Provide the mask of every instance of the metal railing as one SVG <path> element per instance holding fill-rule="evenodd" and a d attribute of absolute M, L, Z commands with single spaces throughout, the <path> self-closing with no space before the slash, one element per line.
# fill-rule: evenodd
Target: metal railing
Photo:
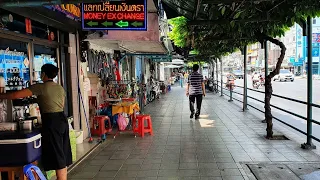
<path fill-rule="evenodd" d="M 229 93 L 222 92 L 222 94 L 223 94 L 229 97 L 229 102 L 231 102 L 234 100 L 239 101 L 237 102 L 243 103 L 243 101 L 232 96 L 234 95 L 231 94 L 237 94 L 243 96 L 243 93 L 237 92 L 229 88 L 222 87 L 223 90 L 229 91 Z M 298 118 L 302 119 L 306 121 L 308 120 L 307 117 L 294 113 L 290 111 L 271 104 L 270 106 L 281 111 L 294 116 Z M 307 105 L 307 102 L 291 98 L 288 97 L 275 94 L 272 94 L 273 97 L 275 97 L 286 100 L 305 105 Z M 307 133 L 291 125 L 277 117 L 273 116 L 273 120 L 274 119 L 291 128 L 305 135 L 307 135 Z M 253 100 L 263 104 L 265 103 L 264 101 L 251 96 L 247 95 L 247 97 Z M 262 113 L 265 113 L 265 111 L 258 108 L 254 106 L 249 103 L 247 103 L 248 106 Z M 265 94 L 265 92 L 250 88 L 246 88 L 249 90 L 258 93 Z M 311 122 L 315 124 L 320 125 L 320 122 L 317 121 L 311 118 Z M 320 105 L 312 103 L 311 106 L 320 109 Z M 320 139 L 311 135 L 311 138 L 319 142 L 320 142 Z M 221 85 L 218 84 L 222 82 L 220 81 L 215 81 L 217 82 L 217 86 L 221 88 Z M 232 86 L 239 88 L 243 88 L 245 87 L 234 85 Z M 227 82 L 222 84 L 227 85 Z M 218 87 L 218 89 L 221 94 L 221 91 Z"/>

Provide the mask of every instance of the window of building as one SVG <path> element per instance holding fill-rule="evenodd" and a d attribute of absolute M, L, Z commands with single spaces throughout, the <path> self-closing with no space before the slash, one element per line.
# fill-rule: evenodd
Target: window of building
<path fill-rule="evenodd" d="M 40 45 L 35 44 L 34 46 L 34 50 L 33 69 L 33 80 L 39 82 L 41 81 L 41 69 L 42 65 L 47 64 L 52 64 L 58 67 L 59 67 L 58 64 L 56 56 L 57 48 L 48 47 Z M 58 77 L 53 81 L 58 82 Z"/>
<path fill-rule="evenodd" d="M 27 43 L 12 40 L 0 38 L 0 76 L 4 77 L 4 78 L 6 82 L 6 90 L 19 90 L 27 86 L 29 80 L 30 82 L 29 63 L 28 54 Z"/>
<path fill-rule="evenodd" d="M 315 19 L 313 19 L 313 24 L 316 24 L 317 22 L 317 20 Z"/>

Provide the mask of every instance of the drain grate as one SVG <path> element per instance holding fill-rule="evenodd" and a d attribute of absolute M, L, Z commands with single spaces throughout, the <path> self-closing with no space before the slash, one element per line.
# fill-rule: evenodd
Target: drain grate
<path fill-rule="evenodd" d="M 283 179 L 290 180 L 300 180 L 300 178 L 294 174 L 291 170 L 284 165 L 278 164 L 247 164 L 247 165 L 255 177 L 259 180 L 285 180 Z"/>

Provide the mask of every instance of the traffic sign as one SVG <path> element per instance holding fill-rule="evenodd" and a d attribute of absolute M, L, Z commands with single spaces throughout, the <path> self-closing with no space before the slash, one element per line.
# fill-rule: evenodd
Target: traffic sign
<path fill-rule="evenodd" d="M 147 0 L 136 0 L 134 1 L 112 1 L 102 2 L 86 3 L 82 3 L 82 28 L 85 30 L 134 30 L 147 31 Z"/>

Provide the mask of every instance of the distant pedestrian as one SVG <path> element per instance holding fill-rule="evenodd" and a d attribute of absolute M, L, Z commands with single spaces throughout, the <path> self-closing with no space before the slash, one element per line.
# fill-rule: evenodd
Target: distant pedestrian
<path fill-rule="evenodd" d="M 189 96 L 189 104 L 191 113 L 190 118 L 193 118 L 195 114 L 195 119 L 199 119 L 201 108 L 201 107 L 203 96 L 205 96 L 205 87 L 203 77 L 203 75 L 198 72 L 199 68 L 199 66 L 200 65 L 196 64 L 194 65 L 193 66 L 193 71 L 189 76 L 187 84 L 187 90 L 186 95 Z M 195 113 L 195 111 L 194 106 L 196 100 L 196 102 L 197 108 Z"/>
<path fill-rule="evenodd" d="M 184 77 L 182 73 L 180 73 L 180 85 L 182 89 L 183 87 L 184 81 Z"/>

